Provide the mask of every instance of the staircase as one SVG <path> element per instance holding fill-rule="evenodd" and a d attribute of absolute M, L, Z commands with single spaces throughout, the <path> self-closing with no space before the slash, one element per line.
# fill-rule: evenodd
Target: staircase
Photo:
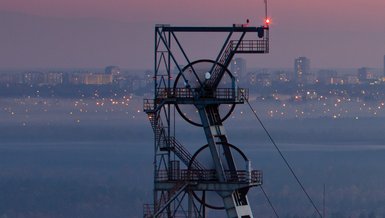
<path fill-rule="evenodd" d="M 209 87 L 216 88 L 218 85 L 222 76 L 224 72 L 227 68 L 230 63 L 231 60 L 236 53 L 267 53 L 269 52 L 269 48 L 268 41 L 266 40 L 244 40 L 240 41 L 236 40 L 231 40 L 222 54 L 221 57 L 218 62 L 220 64 L 215 66 L 211 75 L 211 78 L 205 84 Z M 225 66 L 223 68 L 220 65 L 221 65 Z"/>
<path fill-rule="evenodd" d="M 152 113 L 148 113 L 148 116 L 156 138 L 160 147 L 160 150 L 166 151 L 170 151 L 174 152 L 177 157 L 187 166 L 189 166 L 192 156 L 190 152 L 186 149 L 184 147 L 179 141 L 177 141 L 175 137 L 169 136 L 166 135 L 166 128 L 163 124 L 159 116 L 154 112 L 150 112 Z M 191 164 L 191 169 L 196 170 L 203 170 L 205 169 L 198 161 L 194 160 Z"/>
<path fill-rule="evenodd" d="M 157 141 L 160 148 L 160 150 L 164 150 L 165 147 L 167 147 L 166 136 L 166 129 L 163 125 L 162 121 L 159 116 L 156 112 L 148 112 L 148 117 L 150 121 L 152 128 L 154 132 L 155 138 Z"/>
<path fill-rule="evenodd" d="M 171 146 L 170 145 L 170 150 L 174 152 L 183 163 L 187 166 L 189 166 L 192 156 L 181 144 L 181 143 L 177 141 L 175 137 L 168 137 L 168 141 Z M 205 169 L 198 161 L 194 160 L 191 164 L 191 168 L 189 169 L 193 170 L 204 171 Z"/>
<path fill-rule="evenodd" d="M 226 70 L 221 67 L 223 65 L 225 69 L 228 66 L 230 61 L 234 55 L 233 48 L 233 41 L 230 41 L 225 50 L 222 54 L 221 57 L 218 62 L 221 65 L 216 64 L 211 75 L 211 77 L 210 79 L 206 81 L 206 86 L 211 87 L 217 86 L 221 78 L 221 74 L 223 74 L 224 70 Z"/>

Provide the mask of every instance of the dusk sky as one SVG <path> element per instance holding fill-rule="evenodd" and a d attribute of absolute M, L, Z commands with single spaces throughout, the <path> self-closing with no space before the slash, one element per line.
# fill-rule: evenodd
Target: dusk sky
<path fill-rule="evenodd" d="M 153 28 L 156 23 L 169 23 L 173 25 L 190 25 L 225 26 L 243 22 L 247 19 L 251 20 L 253 25 L 260 25 L 264 16 L 262 0 L 115 0 L 5 0 L 0 2 L 1 29 L 0 40 L 0 67 L 102 67 L 106 65 L 115 64 L 125 68 L 152 68 Z M 248 67 L 292 67 L 294 58 L 302 55 L 310 58 L 314 68 L 332 68 L 369 67 L 382 68 L 385 51 L 385 0 L 315 0 L 270 0 L 269 5 L 269 13 L 272 18 L 271 33 L 271 54 L 248 58 Z M 191 53 L 203 52 L 195 50 Z"/>

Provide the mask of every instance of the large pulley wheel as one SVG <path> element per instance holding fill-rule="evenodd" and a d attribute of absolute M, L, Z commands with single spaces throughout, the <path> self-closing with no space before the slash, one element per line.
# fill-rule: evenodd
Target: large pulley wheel
<path fill-rule="evenodd" d="M 183 68 L 181 72 L 177 76 L 175 80 L 174 87 L 175 93 L 181 90 L 192 91 L 195 93 L 203 93 L 212 87 L 206 85 L 213 81 L 210 80 L 215 80 L 214 72 L 224 71 L 224 73 L 220 80 L 218 84 L 214 89 L 208 91 L 214 92 L 220 89 L 229 89 L 233 88 L 233 82 L 234 78 L 230 71 L 223 65 L 211 60 L 205 59 L 195 61 Z M 186 121 L 196 126 L 202 126 L 200 116 L 198 110 L 195 105 L 189 104 L 180 104 L 176 103 L 176 108 L 178 112 L 182 117 Z M 235 107 L 235 104 L 223 104 L 218 106 L 220 118 L 222 122 L 228 118 L 231 114 Z"/>
<path fill-rule="evenodd" d="M 192 193 L 195 199 L 200 203 L 206 207 L 216 210 L 224 210 L 223 200 L 221 196 L 215 191 L 193 191 Z M 196 151 L 189 162 L 188 169 L 194 171 L 193 165 L 194 161 L 196 162 L 207 171 L 215 171 L 215 166 L 213 162 L 208 144 L 206 144 Z M 235 165 L 236 165 L 238 170 L 242 170 L 247 171 L 248 159 L 244 153 L 237 147 L 228 143 L 224 146 L 229 146 L 230 150 L 233 155 Z M 225 156 L 220 156 L 221 161 L 224 165 L 225 170 L 229 170 L 227 165 Z M 248 188 L 243 191 L 246 193 L 248 192 Z M 218 153 L 223 153 L 222 151 Z"/>

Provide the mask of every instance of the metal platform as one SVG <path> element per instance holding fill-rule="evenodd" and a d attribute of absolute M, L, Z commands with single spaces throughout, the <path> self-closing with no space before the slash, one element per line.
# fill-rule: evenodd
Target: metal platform
<path fill-rule="evenodd" d="M 144 99 L 143 104 L 143 108 L 146 113 L 156 110 L 161 107 L 165 104 L 203 104 L 242 104 L 248 99 L 249 95 L 248 89 L 238 88 L 240 89 L 224 88 L 219 88 L 210 93 L 206 93 L 202 94 L 201 90 L 196 89 L 180 88 L 161 88 L 157 90 L 157 99 Z"/>
<path fill-rule="evenodd" d="M 171 173 L 167 171 L 159 171 L 155 178 L 156 183 L 163 184 L 179 182 L 184 181 L 182 182 L 187 182 L 193 185 L 199 186 L 200 183 L 205 184 L 234 184 L 246 186 L 256 186 L 262 184 L 262 171 L 258 170 L 247 171 L 245 170 L 230 171 L 230 170 L 225 171 L 226 180 L 218 183 L 217 178 L 218 178 L 217 174 L 215 170 L 181 170 L 179 171 L 174 171 Z M 204 189 L 199 189 L 199 188 L 195 190 L 206 190 Z M 210 190 L 215 190 L 214 188 Z"/>

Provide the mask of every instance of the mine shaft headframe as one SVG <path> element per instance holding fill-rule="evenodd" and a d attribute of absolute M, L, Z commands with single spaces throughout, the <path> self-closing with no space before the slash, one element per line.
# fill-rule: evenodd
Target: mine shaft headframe
<path fill-rule="evenodd" d="M 248 90 L 239 88 L 228 67 L 236 53 L 269 53 L 269 26 L 252 27 L 247 24 L 237 24 L 227 27 L 176 27 L 168 25 L 156 25 L 155 30 L 154 99 L 144 100 L 144 109 L 148 114 L 154 133 L 154 145 L 155 149 L 154 162 L 154 193 L 153 206 L 145 206 L 145 217 L 171 217 L 181 210 L 184 215 L 200 217 L 205 217 L 205 208 L 226 210 L 228 217 L 253 217 L 247 197 L 248 188 L 262 184 L 262 172 L 251 169 L 250 162 L 240 156 L 235 146 L 231 146 L 228 142 L 225 129 L 222 123 L 231 113 L 235 104 L 242 104 L 248 97 Z M 183 33 L 223 33 L 227 36 L 215 60 L 207 59 L 190 60 L 178 38 L 183 36 Z M 169 106 L 173 104 L 185 120 L 192 124 L 203 127 L 207 141 L 207 145 L 198 150 L 193 157 L 175 138 L 175 130 L 173 134 L 172 121 L 176 119 Z M 205 159 L 207 155 L 211 155 L 214 167 L 211 162 L 207 166 L 200 163 L 199 158 Z M 178 75 L 174 80 L 172 66 L 176 66 Z M 183 162 L 188 169 L 179 169 L 179 163 Z M 217 204 L 220 197 L 223 203 Z"/>

